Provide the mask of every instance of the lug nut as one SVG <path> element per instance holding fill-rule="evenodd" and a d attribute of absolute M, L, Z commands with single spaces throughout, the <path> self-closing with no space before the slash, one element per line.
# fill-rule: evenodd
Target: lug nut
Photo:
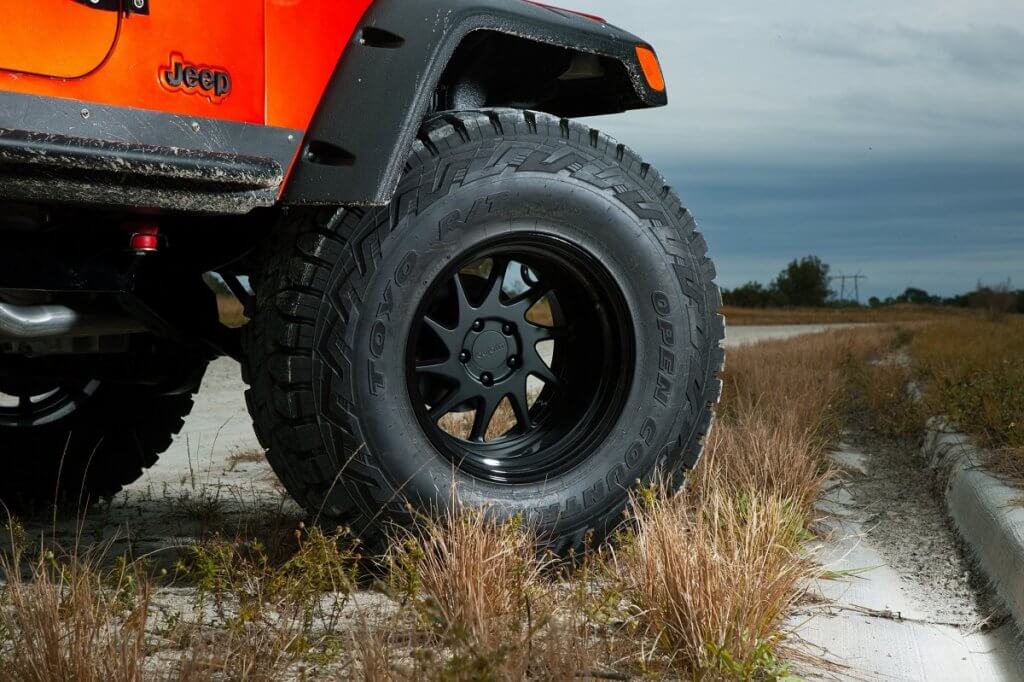
<path fill-rule="evenodd" d="M 486 386 L 492 385 L 494 380 L 492 375 L 489 373 L 483 373 L 481 376 L 481 382 Z"/>
<path fill-rule="evenodd" d="M 472 329 L 475 331 L 480 331 L 484 328 L 484 324 L 483 320 L 475 320 L 472 325 Z"/>
<path fill-rule="evenodd" d="M 472 355 L 468 350 L 462 350 L 459 354 L 459 358 L 460 362 L 464 363 L 468 363 L 471 359 Z"/>
<path fill-rule="evenodd" d="M 510 336 L 514 333 L 514 327 L 511 323 L 507 323 L 503 324 L 502 330 L 505 335 Z"/>
<path fill-rule="evenodd" d="M 519 357 L 514 355 L 508 358 L 507 363 L 510 368 L 515 368 L 519 366 Z"/>

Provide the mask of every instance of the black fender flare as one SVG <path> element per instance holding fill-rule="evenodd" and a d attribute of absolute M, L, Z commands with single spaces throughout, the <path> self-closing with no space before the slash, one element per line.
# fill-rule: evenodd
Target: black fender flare
<path fill-rule="evenodd" d="M 534 109 L 566 117 L 597 115 L 667 104 L 667 94 L 648 85 L 636 49 L 649 44 L 626 31 L 580 15 L 519 0 L 376 0 L 362 19 L 338 63 L 316 111 L 282 197 L 285 204 L 382 206 L 390 201 L 422 121 L 431 111 L 475 106 L 511 106 Z M 473 94 L 475 86 L 459 89 L 471 93 L 446 104 L 438 98 L 442 81 L 454 77 L 456 67 L 460 73 L 496 68 L 517 82 L 505 88 L 490 88 L 491 92 Z M 476 50 L 483 36 L 496 37 L 497 45 L 486 54 Z M 486 88 L 489 74 L 476 74 Z M 549 78 L 526 73 L 532 67 Z M 524 57 L 531 59 L 526 69 L 520 60 Z"/>

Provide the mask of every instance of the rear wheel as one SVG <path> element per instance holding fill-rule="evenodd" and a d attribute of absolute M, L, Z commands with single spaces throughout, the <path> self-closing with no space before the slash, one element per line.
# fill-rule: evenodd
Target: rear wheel
<path fill-rule="evenodd" d="M 147 387 L 112 384 L 98 380 L 77 378 L 61 380 L 35 378 L 28 372 L 11 372 L 0 378 L 0 448 L 5 453 L 4 474 L 0 479 L 0 497 L 6 504 L 48 502 L 54 500 L 81 503 L 115 494 L 124 486 L 138 479 L 170 445 L 192 407 L 192 394 L 162 395 Z M 196 370 L 200 378 L 205 364 Z"/>
<path fill-rule="evenodd" d="M 619 521 L 634 481 L 650 481 L 659 470 L 679 481 L 697 461 L 721 387 L 723 325 L 713 269 L 692 218 L 654 170 L 613 140 L 578 124 L 545 115 L 506 110 L 449 114 L 426 124 L 391 206 L 376 211 L 338 210 L 289 215 L 269 246 L 262 273 L 257 278 L 257 313 L 245 336 L 250 411 L 270 461 L 291 493 L 314 514 L 352 528 L 369 541 L 379 536 L 386 521 L 409 521 L 409 509 L 436 510 L 454 499 L 529 519 L 558 551 L 580 546 L 589 531 L 603 538 Z"/>

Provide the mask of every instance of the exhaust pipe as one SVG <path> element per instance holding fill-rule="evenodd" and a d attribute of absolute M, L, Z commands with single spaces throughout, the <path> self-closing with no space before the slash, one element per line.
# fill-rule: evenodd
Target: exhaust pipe
<path fill-rule="evenodd" d="M 0 339 L 15 340 L 35 340 L 53 338 L 72 338 L 113 335 L 146 331 L 145 326 L 139 321 L 127 316 L 118 316 L 105 313 L 86 312 L 61 305 L 19 305 L 0 302 Z"/>

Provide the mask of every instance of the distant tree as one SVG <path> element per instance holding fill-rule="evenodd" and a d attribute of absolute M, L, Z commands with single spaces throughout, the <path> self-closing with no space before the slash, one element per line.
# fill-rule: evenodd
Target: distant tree
<path fill-rule="evenodd" d="M 723 300 L 728 305 L 747 308 L 763 308 L 772 305 L 776 294 L 769 288 L 764 287 L 760 282 L 751 281 L 728 292 L 723 292 Z"/>
<path fill-rule="evenodd" d="M 895 299 L 899 303 L 906 303 L 922 305 L 936 304 L 941 303 L 941 298 L 937 296 L 932 296 L 926 291 L 919 288 L 909 287 L 900 295 Z"/>
<path fill-rule="evenodd" d="M 1005 282 L 993 286 L 983 285 L 979 280 L 976 290 L 968 296 L 970 307 L 983 310 L 991 319 L 1000 319 L 1007 314 L 1018 310 L 1020 304 L 1018 300 L 1018 292 L 1011 290 L 1010 279 Z"/>
<path fill-rule="evenodd" d="M 882 305 L 882 301 L 876 296 L 871 296 L 868 301 L 870 307 L 874 308 L 878 308 Z"/>
<path fill-rule="evenodd" d="M 816 307 L 825 305 L 832 292 L 829 286 L 829 266 L 815 256 L 807 256 L 798 260 L 792 261 L 778 276 L 772 286 L 778 293 L 781 301 L 784 305 Z"/>
<path fill-rule="evenodd" d="M 967 293 L 968 294 L 960 294 L 948 297 L 942 299 L 942 304 L 947 306 L 960 307 L 968 307 L 970 304 L 970 298 L 971 294 Z"/>

